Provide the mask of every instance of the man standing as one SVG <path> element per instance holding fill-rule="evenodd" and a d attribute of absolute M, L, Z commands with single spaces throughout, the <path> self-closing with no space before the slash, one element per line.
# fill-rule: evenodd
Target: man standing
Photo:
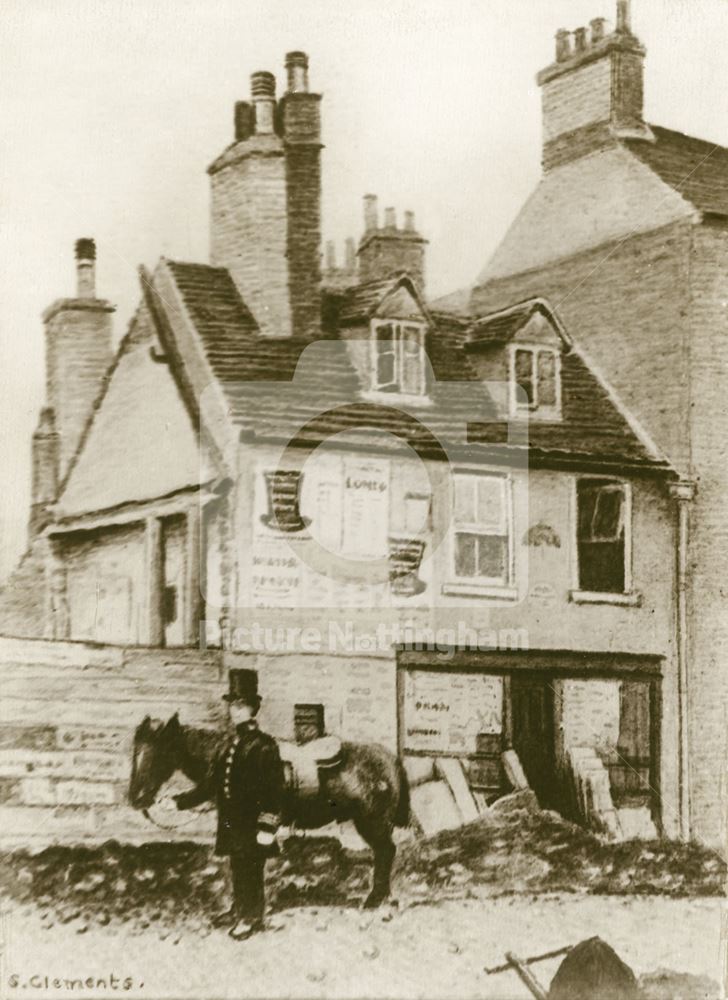
<path fill-rule="evenodd" d="M 236 940 L 243 940 L 262 928 L 265 903 L 264 888 L 264 870 L 266 857 L 275 851 L 275 836 L 280 820 L 284 787 L 283 767 L 275 739 L 258 729 L 256 718 L 261 702 L 258 692 L 258 675 L 254 670 L 234 669 L 229 672 L 229 692 L 225 695 L 235 735 L 217 756 L 206 779 L 189 791 L 175 797 L 178 810 L 192 808 L 208 800 L 216 801 L 218 818 L 215 852 L 230 858 L 234 903 L 232 910 L 220 917 L 235 920 L 229 934 Z"/>

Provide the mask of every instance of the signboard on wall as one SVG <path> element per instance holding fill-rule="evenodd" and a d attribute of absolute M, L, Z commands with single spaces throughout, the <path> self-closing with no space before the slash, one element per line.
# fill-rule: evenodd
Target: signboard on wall
<path fill-rule="evenodd" d="M 466 755 L 476 753 L 478 734 L 498 734 L 502 732 L 503 708 L 503 680 L 502 676 L 473 673 L 456 673 L 416 670 L 405 672 L 403 714 L 404 750 Z"/>

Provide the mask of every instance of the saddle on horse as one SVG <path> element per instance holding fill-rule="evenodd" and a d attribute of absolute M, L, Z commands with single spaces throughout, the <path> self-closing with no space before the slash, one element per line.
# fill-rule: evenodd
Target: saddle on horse
<path fill-rule="evenodd" d="M 333 771 L 342 765 L 342 742 L 338 736 L 324 736 L 301 745 L 284 741 L 278 743 L 281 758 L 284 765 L 285 778 L 287 789 L 300 798 L 313 798 L 320 792 L 321 772 Z"/>

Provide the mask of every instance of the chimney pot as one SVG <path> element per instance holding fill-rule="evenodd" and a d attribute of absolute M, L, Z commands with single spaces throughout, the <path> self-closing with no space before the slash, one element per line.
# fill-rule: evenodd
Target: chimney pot
<path fill-rule="evenodd" d="M 356 244 L 354 238 L 350 237 L 346 239 L 345 246 L 345 268 L 347 272 L 353 272 L 356 268 Z"/>
<path fill-rule="evenodd" d="M 377 196 L 373 194 L 368 194 L 364 196 L 364 216 L 365 232 L 369 232 L 378 229 L 378 219 Z"/>
<path fill-rule="evenodd" d="M 617 19 L 616 30 L 620 33 L 629 33 L 631 30 L 630 5 L 629 0 L 617 0 Z"/>
<path fill-rule="evenodd" d="M 575 52 L 578 53 L 584 52 L 588 47 L 587 34 L 587 30 L 584 26 L 579 28 L 575 29 L 574 34 L 575 48 Z"/>
<path fill-rule="evenodd" d="M 296 51 L 287 53 L 285 63 L 288 79 L 288 93 L 307 93 L 309 88 L 308 81 L 308 57 L 306 53 L 299 51 Z"/>
<path fill-rule="evenodd" d="M 605 32 L 605 18 L 601 17 L 592 19 L 590 22 L 591 32 L 591 41 L 592 45 L 599 43 L 604 38 Z"/>
<path fill-rule="evenodd" d="M 235 103 L 234 126 L 235 142 L 247 140 L 254 130 L 254 110 L 251 104 L 246 101 L 239 101 Z"/>
<path fill-rule="evenodd" d="M 259 71 L 251 75 L 251 92 L 255 108 L 255 130 L 257 134 L 270 134 L 274 132 L 275 100 L 276 81 L 273 74 L 266 71 Z"/>
<path fill-rule="evenodd" d="M 396 216 L 394 207 L 386 207 L 384 215 L 384 224 L 385 228 L 389 228 L 396 229 Z"/>
<path fill-rule="evenodd" d="M 565 29 L 561 29 L 556 32 L 556 60 L 559 62 L 565 61 L 571 57 L 571 46 L 570 33 Z"/>
<path fill-rule="evenodd" d="M 332 241 L 327 241 L 325 247 L 325 265 L 327 270 L 334 270 L 336 267 L 336 256 L 335 243 Z"/>
<path fill-rule="evenodd" d="M 95 298 L 95 268 L 96 250 L 95 241 L 90 238 L 81 238 L 76 241 L 75 250 L 77 277 L 77 298 Z"/>
<path fill-rule="evenodd" d="M 404 230 L 410 232 L 415 232 L 415 216 L 414 212 L 409 210 L 404 212 Z"/>

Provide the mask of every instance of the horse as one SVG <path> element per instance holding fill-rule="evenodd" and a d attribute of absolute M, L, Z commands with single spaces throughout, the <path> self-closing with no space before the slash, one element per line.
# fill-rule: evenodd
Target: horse
<path fill-rule="evenodd" d="M 303 797 L 287 782 L 282 819 L 284 825 L 305 829 L 318 829 L 332 822 L 352 821 L 359 834 L 373 852 L 373 875 L 371 889 L 364 903 L 364 908 L 374 908 L 385 902 L 390 894 L 391 872 L 396 852 L 392 836 L 394 827 L 405 828 L 410 824 L 410 796 L 407 775 L 400 759 L 382 746 L 375 744 L 341 741 L 341 762 L 336 768 L 320 770 L 320 786 L 316 795 Z M 176 712 L 166 723 L 146 717 L 135 729 L 128 799 L 132 807 L 146 814 L 154 802 L 161 787 L 179 770 L 196 785 L 205 777 L 226 740 L 224 732 L 182 725 Z"/>

